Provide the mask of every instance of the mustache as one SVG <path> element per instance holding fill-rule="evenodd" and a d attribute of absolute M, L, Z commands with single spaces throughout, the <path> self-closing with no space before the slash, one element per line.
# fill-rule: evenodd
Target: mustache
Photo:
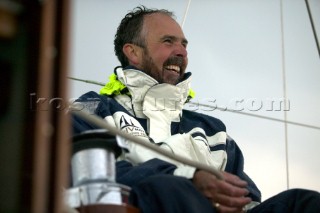
<path fill-rule="evenodd" d="M 177 66 L 185 68 L 186 66 L 185 59 L 184 61 L 183 57 L 175 56 L 171 57 L 170 57 L 164 62 L 164 66 L 171 65 L 177 65 Z"/>

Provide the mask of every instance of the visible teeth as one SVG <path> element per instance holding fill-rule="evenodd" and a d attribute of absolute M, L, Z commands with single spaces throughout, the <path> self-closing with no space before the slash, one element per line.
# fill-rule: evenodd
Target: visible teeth
<path fill-rule="evenodd" d="M 174 71 L 178 73 L 180 72 L 180 67 L 175 65 L 170 65 L 165 67 L 167 68 L 165 69 L 169 69 Z"/>

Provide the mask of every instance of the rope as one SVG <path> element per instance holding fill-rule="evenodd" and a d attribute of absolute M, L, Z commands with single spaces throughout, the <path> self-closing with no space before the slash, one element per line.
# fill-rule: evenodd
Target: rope
<path fill-rule="evenodd" d="M 191 2 L 191 0 L 189 0 L 187 5 L 186 8 L 184 15 L 183 20 L 181 24 L 181 28 L 183 28 L 185 22 L 189 9 Z"/>
<path fill-rule="evenodd" d="M 284 35 L 284 31 L 283 12 L 283 2 L 284 1 L 280 0 L 280 13 L 281 33 L 281 38 L 282 62 L 282 66 L 283 86 L 283 94 L 285 101 L 287 98 L 286 79 L 286 75 L 285 56 Z M 289 189 L 289 162 L 288 143 L 288 122 L 286 122 L 287 120 L 287 113 L 288 112 L 284 111 L 284 125 L 285 145 L 285 151 L 286 171 L 286 177 L 287 189 Z M 286 110 L 286 102 L 284 102 L 284 106 Z"/>
<path fill-rule="evenodd" d="M 309 2 L 308 0 L 305 0 L 306 5 L 308 14 L 309 16 L 310 21 L 313 32 L 313 33 L 315 40 L 316 44 L 319 57 L 320 57 L 320 43 L 319 45 L 318 37 L 314 22 L 311 11 L 310 7 Z"/>

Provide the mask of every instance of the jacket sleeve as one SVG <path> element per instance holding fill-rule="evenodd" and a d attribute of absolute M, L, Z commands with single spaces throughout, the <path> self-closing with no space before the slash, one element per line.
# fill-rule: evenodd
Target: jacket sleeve
<path fill-rule="evenodd" d="M 252 198 L 252 200 L 257 202 L 261 202 L 261 193 L 257 186 L 256 185 L 252 180 L 244 171 L 244 158 L 242 153 L 240 149 L 233 139 L 229 137 L 228 136 L 226 145 L 227 157 L 228 161 L 226 166 L 225 171 L 231 173 L 248 182 L 248 186 L 247 187 L 249 191 L 249 195 L 248 196 Z"/>
<path fill-rule="evenodd" d="M 136 184 L 141 180 L 148 177 L 153 175 L 164 174 L 173 174 L 173 173 L 176 168 L 176 166 L 172 164 L 162 160 L 155 158 L 150 160 L 149 160 L 136 166 L 134 166 L 129 162 L 124 160 L 116 162 L 116 181 L 119 183 L 130 186 L 131 187 Z"/>
<path fill-rule="evenodd" d="M 86 121 L 74 114 L 72 114 L 71 117 L 72 121 L 72 125 L 73 135 L 79 134 L 85 131 L 89 130 L 98 129 L 96 126 Z"/>
<path fill-rule="evenodd" d="M 79 108 L 79 110 L 82 110 L 90 114 L 94 114 L 102 118 L 102 119 L 108 115 L 110 115 L 110 111 L 106 105 L 108 104 L 107 98 L 103 101 L 100 96 L 96 93 L 91 91 L 83 95 L 76 100 L 73 104 L 75 106 Z M 102 128 L 98 127 L 91 123 L 84 120 L 78 116 L 72 113 L 71 115 L 73 135 L 75 135 L 83 132 L 89 130 L 97 129 L 101 129 Z"/>

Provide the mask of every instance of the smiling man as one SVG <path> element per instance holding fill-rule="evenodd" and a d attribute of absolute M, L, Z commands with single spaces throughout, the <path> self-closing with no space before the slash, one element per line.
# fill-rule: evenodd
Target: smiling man
<path fill-rule="evenodd" d="M 125 32 L 128 23 L 123 22 L 123 25 L 118 28 L 118 32 L 115 41 L 116 48 L 115 46 L 116 53 L 123 67 L 130 65 L 144 72 L 152 77 L 160 83 L 177 84 L 182 78 L 184 76 L 188 61 L 187 56 L 187 41 L 178 23 L 171 17 L 171 13 L 167 11 L 163 11 L 158 13 L 151 13 L 146 15 L 143 22 L 138 25 L 135 31 L 140 32 L 132 41 L 127 41 L 127 37 L 126 33 L 130 34 L 130 32 Z"/>
<path fill-rule="evenodd" d="M 131 186 L 130 202 L 144 213 L 195 213 L 230 212 L 238 213 L 246 211 L 254 213 L 269 212 L 283 213 L 288 212 L 320 212 L 320 198 L 319 193 L 300 189 L 286 191 L 262 203 L 260 191 L 249 177 L 243 172 L 244 162 L 242 153 L 234 140 L 227 135 L 225 125 L 218 119 L 202 114 L 182 109 L 183 105 L 194 95 L 190 87 L 191 73 L 186 72 L 188 61 L 187 46 L 188 42 L 181 28 L 174 18 L 172 13 L 166 10 L 148 9 L 144 7 L 137 7 L 123 18 L 117 30 L 114 42 L 116 55 L 121 63 L 121 67 L 116 67 L 105 87 L 101 89 L 100 94 L 89 92 L 80 97 L 76 102 L 83 105 L 83 109 L 100 117 L 110 124 L 149 143 L 153 143 L 170 152 L 213 167 L 221 171 L 224 180 L 217 179 L 214 175 L 166 158 L 145 148 L 128 141 L 127 145 L 117 163 L 117 182 Z M 73 120 L 74 134 L 97 128 L 95 126 L 74 116 Z"/>

